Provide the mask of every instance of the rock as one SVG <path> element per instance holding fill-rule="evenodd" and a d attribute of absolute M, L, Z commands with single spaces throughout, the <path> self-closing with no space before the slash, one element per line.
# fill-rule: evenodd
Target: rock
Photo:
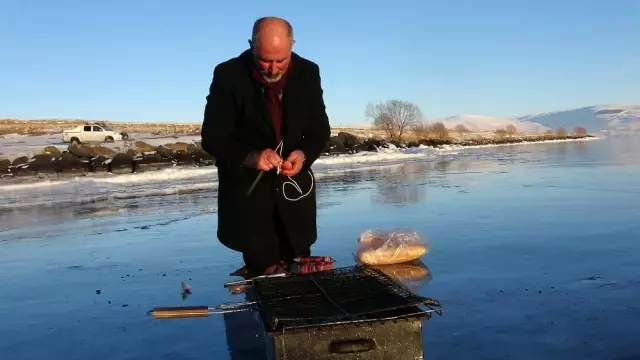
<path fill-rule="evenodd" d="M 194 154 L 186 151 L 179 150 L 174 154 L 173 158 L 177 160 L 178 164 L 188 164 L 195 163 L 195 159 Z"/>
<path fill-rule="evenodd" d="M 90 159 L 88 166 L 90 172 L 101 171 L 106 171 L 108 164 L 111 160 L 111 158 L 103 155 L 99 155 L 95 157 Z"/>
<path fill-rule="evenodd" d="M 394 145 L 396 148 L 401 149 L 405 149 L 408 147 L 405 144 L 399 141 L 397 141 L 393 140 L 395 141 L 390 141 L 390 143 Z"/>
<path fill-rule="evenodd" d="M 354 148 L 357 145 L 361 143 L 357 136 L 354 135 L 346 132 L 339 132 L 337 136 L 337 138 L 341 141 L 345 148 L 350 149 Z"/>
<path fill-rule="evenodd" d="M 149 154 L 151 155 L 146 155 L 141 159 L 137 162 L 137 164 L 142 166 L 161 167 L 165 167 L 171 165 L 172 163 L 171 159 L 163 157 L 162 155 L 158 154 Z"/>
<path fill-rule="evenodd" d="M 10 172 L 11 161 L 7 159 L 1 158 L 0 161 L 0 176 L 4 175 L 8 175 Z"/>
<path fill-rule="evenodd" d="M 421 139 L 417 142 L 421 145 L 434 147 L 438 147 L 438 146 L 451 144 L 450 140 L 430 139 Z"/>
<path fill-rule="evenodd" d="M 344 145 L 341 139 L 337 136 L 331 136 L 326 147 L 325 148 L 323 152 L 331 154 L 341 154 L 348 153 L 347 149 Z"/>
<path fill-rule="evenodd" d="M 115 156 L 115 155 L 119 153 L 113 149 L 107 147 L 101 146 L 93 146 L 95 147 L 91 147 L 96 156 L 103 156 L 111 158 Z"/>
<path fill-rule="evenodd" d="M 61 156 L 61 152 L 57 147 L 53 146 L 46 146 L 43 150 L 43 154 L 51 154 L 55 156 L 55 157 L 59 157 Z"/>
<path fill-rule="evenodd" d="M 137 158 L 143 156 L 135 149 L 131 149 L 127 150 L 126 154 L 130 155 L 133 158 Z"/>
<path fill-rule="evenodd" d="M 381 140 L 375 139 L 369 139 L 364 142 L 364 145 L 368 146 L 367 147 L 367 151 L 371 151 L 376 152 L 379 148 L 384 147 L 385 147 L 385 142 Z"/>
<path fill-rule="evenodd" d="M 195 159 L 198 161 L 215 161 L 215 158 L 208 153 L 202 148 L 201 143 L 202 142 L 195 142 L 194 144 L 195 150 L 194 148 Z"/>
<path fill-rule="evenodd" d="M 156 148 L 142 141 L 135 141 L 134 146 L 136 151 L 140 153 L 151 152 L 155 152 L 156 150 Z"/>
<path fill-rule="evenodd" d="M 178 142 L 174 143 L 168 143 L 163 146 L 169 149 L 173 152 L 181 151 L 188 152 L 188 145 L 191 145 L 184 142 Z"/>
<path fill-rule="evenodd" d="M 173 157 L 174 152 L 169 148 L 163 145 L 161 145 L 156 148 L 157 153 L 164 158 L 165 158 L 169 159 Z"/>
<path fill-rule="evenodd" d="M 29 158 L 26 156 L 20 156 L 22 157 L 15 158 L 12 163 L 12 166 L 16 167 L 17 166 L 28 163 L 29 162 Z"/>
<path fill-rule="evenodd" d="M 47 153 L 35 155 L 30 159 L 28 163 L 20 165 L 17 167 L 20 173 L 33 172 L 57 172 L 57 158 L 53 154 Z"/>
<path fill-rule="evenodd" d="M 113 158 L 109 159 L 107 166 L 107 170 L 110 172 L 114 172 L 114 170 L 119 169 L 126 169 L 130 172 L 135 172 L 136 168 L 135 167 L 135 162 L 132 156 L 128 154 L 124 153 L 117 153 Z"/>
<path fill-rule="evenodd" d="M 73 154 L 69 152 L 67 153 L 63 153 L 61 157 L 58 161 L 59 171 L 65 172 L 82 171 L 89 171 L 89 160 L 83 160 L 73 155 Z"/>
<path fill-rule="evenodd" d="M 73 144 L 75 145 L 70 145 L 68 149 L 69 153 L 77 157 L 86 157 L 91 158 L 96 156 L 97 154 L 93 151 L 91 147 L 81 144 Z"/>

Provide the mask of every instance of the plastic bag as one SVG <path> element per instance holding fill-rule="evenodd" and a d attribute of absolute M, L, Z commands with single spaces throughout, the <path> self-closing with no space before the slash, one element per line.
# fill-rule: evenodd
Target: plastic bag
<path fill-rule="evenodd" d="M 398 282 L 403 284 L 412 290 L 417 292 L 420 288 L 432 281 L 432 274 L 428 267 L 421 260 L 415 260 L 406 263 L 383 265 L 375 265 L 374 267 L 380 270 L 388 276 Z"/>
<path fill-rule="evenodd" d="M 379 231 L 369 230 L 362 233 L 359 238 L 356 254 L 359 261 L 369 265 L 381 265 L 396 264 L 408 262 L 418 259 L 429 251 L 430 245 L 426 239 L 421 238 L 419 234 L 415 231 L 410 229 L 397 229 L 392 231 Z"/>

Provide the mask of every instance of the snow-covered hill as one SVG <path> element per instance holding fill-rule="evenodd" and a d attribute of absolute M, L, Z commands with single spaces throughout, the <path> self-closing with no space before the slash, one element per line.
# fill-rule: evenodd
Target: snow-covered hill
<path fill-rule="evenodd" d="M 430 122 L 441 122 L 448 128 L 453 129 L 458 125 L 463 125 L 472 132 L 493 131 L 499 129 L 503 129 L 509 125 L 513 125 L 517 128 L 519 132 L 530 133 L 541 133 L 550 129 L 534 122 L 511 119 L 499 118 L 481 115 L 471 114 L 463 114 L 440 119 L 436 119 Z"/>
<path fill-rule="evenodd" d="M 594 106 L 540 114 L 520 117 L 515 120 L 534 122 L 555 129 L 563 126 L 567 131 L 571 131 L 577 126 L 583 126 L 591 133 L 603 131 L 606 132 L 617 132 L 640 131 L 640 104 L 620 104 L 618 105 L 612 105 Z"/>

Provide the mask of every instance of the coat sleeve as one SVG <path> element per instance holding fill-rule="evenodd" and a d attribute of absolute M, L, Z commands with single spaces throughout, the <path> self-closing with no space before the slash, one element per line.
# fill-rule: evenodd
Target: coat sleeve
<path fill-rule="evenodd" d="M 203 150 L 220 162 L 233 167 L 240 167 L 255 150 L 244 144 L 236 140 L 233 134 L 237 115 L 233 94 L 229 83 L 219 65 L 215 69 L 206 102 L 203 123 L 201 128 L 202 146 Z"/>
<path fill-rule="evenodd" d="M 330 125 L 323 97 L 323 92 L 319 67 L 315 65 L 312 72 L 310 84 L 311 94 L 310 104 L 311 108 L 312 119 L 309 119 L 309 124 L 306 128 L 301 141 L 298 147 L 305 155 L 305 166 L 310 167 L 317 160 L 329 141 L 330 135 Z"/>

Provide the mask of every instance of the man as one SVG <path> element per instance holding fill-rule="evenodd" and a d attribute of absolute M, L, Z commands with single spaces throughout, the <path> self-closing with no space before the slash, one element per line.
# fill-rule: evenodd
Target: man
<path fill-rule="evenodd" d="M 292 27 L 286 20 L 272 17 L 258 19 L 254 25 L 249 49 L 238 56 L 221 63 L 215 67 L 206 105 L 201 133 L 203 149 L 215 158 L 219 179 L 218 202 L 218 238 L 225 247 L 241 252 L 247 269 L 257 273 L 271 273 L 284 271 L 279 264 L 290 263 L 296 257 L 309 256 L 311 246 L 317 239 L 315 181 L 310 168 L 323 151 L 330 137 L 330 127 L 324 104 L 319 67 L 314 63 L 292 52 L 294 41 Z"/>

